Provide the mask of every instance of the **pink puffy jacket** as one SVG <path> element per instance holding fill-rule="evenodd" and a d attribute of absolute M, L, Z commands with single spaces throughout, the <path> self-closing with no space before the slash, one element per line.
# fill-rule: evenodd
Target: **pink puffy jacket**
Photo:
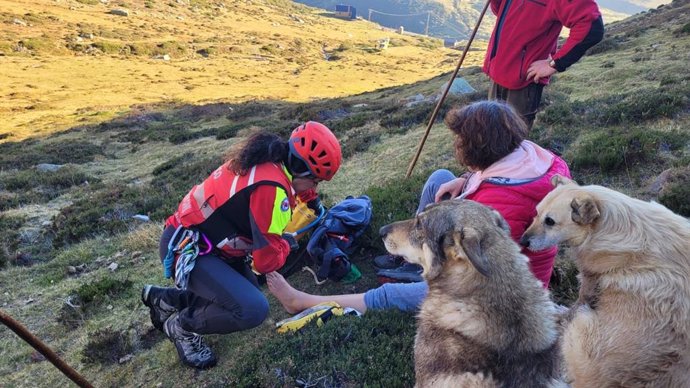
<path fill-rule="evenodd" d="M 475 192 L 465 197 L 491 207 L 498 211 L 507 221 L 510 227 L 512 237 L 517 243 L 536 214 L 536 206 L 553 188 L 550 181 L 556 173 L 570 178 L 570 172 L 566 162 L 559 157 L 555 157 L 549 170 L 543 175 L 531 181 L 516 185 L 483 182 Z M 537 278 L 542 281 L 544 288 L 548 287 L 558 247 L 554 247 L 542 251 L 534 252 L 523 249 L 522 253 L 528 256 L 530 269 Z"/>

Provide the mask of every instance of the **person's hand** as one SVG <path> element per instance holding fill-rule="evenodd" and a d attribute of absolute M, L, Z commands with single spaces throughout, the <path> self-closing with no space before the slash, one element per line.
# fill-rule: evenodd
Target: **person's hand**
<path fill-rule="evenodd" d="M 467 179 L 463 177 L 459 177 L 452 180 L 441 185 L 435 195 L 435 202 L 439 202 L 442 200 L 449 199 L 444 196 L 449 196 L 450 198 L 454 198 L 460 195 L 460 193 Z"/>
<path fill-rule="evenodd" d="M 543 60 L 539 60 L 535 61 L 527 68 L 526 78 L 529 82 L 531 80 L 535 83 L 539 83 L 540 79 L 546 78 L 556 73 L 558 71 L 549 65 L 550 59 Z"/>

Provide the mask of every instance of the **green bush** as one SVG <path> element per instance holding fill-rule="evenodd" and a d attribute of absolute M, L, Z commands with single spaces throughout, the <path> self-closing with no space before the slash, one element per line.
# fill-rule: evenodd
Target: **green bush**
<path fill-rule="evenodd" d="M 369 196 L 372 201 L 373 213 L 371 223 L 371 228 L 369 238 L 372 242 L 371 247 L 373 251 L 383 252 L 385 249 L 381 240 L 378 236 L 378 230 L 383 226 L 395 221 L 411 218 L 416 212 L 419 202 L 419 197 L 424 184 L 430 172 L 426 171 L 415 174 L 408 179 L 401 179 L 378 186 L 372 187 L 366 190 L 365 194 Z"/>
<path fill-rule="evenodd" d="M 98 41 L 100 42 L 95 42 L 91 44 L 91 48 L 92 47 L 101 51 L 106 54 L 119 54 L 123 48 L 123 44 L 118 42 L 104 41 Z"/>
<path fill-rule="evenodd" d="M 394 310 L 369 312 L 360 318 L 347 316 L 333 318 L 320 328 L 310 325 L 299 332 L 273 336 L 252 351 L 243 354 L 229 374 L 237 377 L 237 381 L 232 381 L 232 386 L 318 386 L 358 386 L 365 382 L 369 386 L 383 386 L 398 387 L 414 385 L 413 352 L 413 342 L 416 329 L 414 316 Z"/>
<path fill-rule="evenodd" d="M 600 102 L 600 111 L 595 113 L 594 121 L 599 124 L 606 125 L 625 123 L 632 123 L 664 117 L 671 118 L 675 114 L 683 110 L 688 105 L 689 101 L 688 94 L 690 92 L 689 87 L 670 85 L 667 87 L 663 87 L 651 89 L 644 89 L 636 91 L 624 96 L 624 98 L 617 103 L 607 104 L 603 101 Z"/>
<path fill-rule="evenodd" d="M 227 119 L 235 121 L 242 120 L 249 118 L 253 118 L 266 116 L 274 112 L 275 108 L 275 103 L 252 100 L 240 104 L 232 105 L 231 107 L 231 113 L 227 115 Z"/>
<path fill-rule="evenodd" d="M 673 34 L 677 36 L 690 34 L 690 22 L 688 22 L 681 27 L 677 29 Z"/>
<path fill-rule="evenodd" d="M 358 128 L 349 132 L 349 137 L 345 140 L 341 139 L 342 153 L 343 158 L 348 158 L 358 153 L 368 150 L 371 145 L 376 143 L 380 139 L 381 133 L 372 131 L 370 128 Z"/>
<path fill-rule="evenodd" d="M 621 39 L 617 35 L 612 37 L 605 37 L 600 42 L 589 49 L 586 53 L 586 55 L 594 55 L 602 53 L 619 49 L 621 44 Z"/>
<path fill-rule="evenodd" d="M 19 142 L 9 142 L 0 144 L 0 170 L 7 169 L 24 169 L 28 167 L 43 163 L 62 164 L 68 163 L 77 164 L 81 164 L 93 161 L 95 155 L 103 155 L 103 147 L 84 140 L 50 141 L 39 142 L 35 140 L 27 140 Z"/>
<path fill-rule="evenodd" d="M 117 279 L 111 276 L 106 276 L 98 280 L 81 285 L 73 294 L 77 296 L 82 304 L 82 307 L 86 309 L 112 297 L 116 297 L 123 292 L 131 289 L 132 282 L 128 280 L 123 280 Z"/>
<path fill-rule="evenodd" d="M 20 238 L 19 230 L 25 221 L 24 217 L 13 216 L 9 216 L 4 213 L 0 212 L 0 228 L 3 232 L 0 235 L 0 268 L 3 268 L 13 261 L 16 255 L 19 244 L 19 236 Z"/>
<path fill-rule="evenodd" d="M 686 217 L 690 217 L 690 168 L 686 167 L 685 168 L 676 170 L 672 172 L 667 183 L 663 188 L 659 196 L 659 202 L 674 212 Z"/>
<path fill-rule="evenodd" d="M 647 128 L 623 129 L 615 128 L 607 131 L 595 133 L 582 141 L 566 153 L 566 158 L 571 160 L 570 164 L 572 168 L 577 169 L 589 168 L 593 167 L 605 172 L 614 172 L 624 168 L 628 169 L 646 163 L 656 161 L 659 150 L 664 149 L 673 151 L 685 146 L 688 140 L 688 135 L 678 131 L 668 132 L 655 131 Z"/>
<path fill-rule="evenodd" d="M 123 357 L 134 352 L 135 348 L 133 343 L 126 332 L 115 331 L 108 327 L 98 330 L 88 335 L 88 341 L 82 352 L 82 362 L 89 364 L 100 364 L 105 365 L 116 364 Z"/>
<path fill-rule="evenodd" d="M 194 132 L 187 130 L 179 130 L 172 133 L 168 138 L 169 142 L 173 144 L 181 144 L 188 141 L 203 137 L 204 133 L 202 132 Z"/>
<path fill-rule="evenodd" d="M 136 214 L 146 214 L 155 219 L 163 218 L 171 213 L 176 201 L 180 200 L 184 194 L 174 198 L 168 197 L 168 186 L 161 187 L 144 185 L 136 186 L 114 185 L 105 186 L 95 185 L 92 192 L 77 200 L 72 204 L 62 209 L 53 219 L 51 230 L 53 236 L 53 247 L 58 248 L 78 242 L 86 238 L 92 238 L 102 234 L 111 235 L 129 230 L 132 224 L 131 217 Z"/>
<path fill-rule="evenodd" d="M 568 306 L 572 305 L 575 300 L 577 300 L 579 291 L 579 280 L 576 278 L 579 272 L 574 261 L 567 259 L 558 258 L 556 261 L 551 277 L 549 287 L 551 291 L 552 298 L 556 303 Z"/>
<path fill-rule="evenodd" d="M 325 123 L 336 135 L 346 131 L 350 129 L 360 127 L 364 125 L 378 117 L 378 113 L 371 111 L 365 111 L 352 114 L 340 119 L 332 120 Z"/>

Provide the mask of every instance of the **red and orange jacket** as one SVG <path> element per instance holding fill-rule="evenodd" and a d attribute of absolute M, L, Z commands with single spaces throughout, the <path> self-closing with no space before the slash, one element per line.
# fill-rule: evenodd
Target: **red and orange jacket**
<path fill-rule="evenodd" d="M 563 71 L 580 59 L 587 49 L 600 41 L 604 32 L 603 22 L 597 5 L 594 0 L 491 0 L 490 6 L 497 19 L 487 50 L 483 70 L 495 83 L 509 89 L 522 89 L 532 82 L 526 79 L 527 70 L 530 64 L 537 60 L 546 60 L 550 55 L 555 61 L 557 71 Z M 563 26 L 570 28 L 569 36 L 561 48 L 557 51 L 557 41 Z M 548 78 L 539 81 L 544 84 L 548 84 Z"/>
<path fill-rule="evenodd" d="M 177 226 L 193 227 L 203 233 L 220 252 L 223 257 L 230 258 L 239 257 L 244 258 L 248 252 L 252 254 L 255 269 L 261 273 L 267 273 L 278 269 L 283 266 L 290 251 L 289 245 L 281 236 L 291 217 L 295 204 L 295 194 L 291 184 L 292 177 L 282 164 L 266 163 L 252 167 L 245 175 L 238 175 L 232 172 L 225 163 L 214 171 L 204 182 L 193 187 L 180 203 L 176 212 L 166 220 L 166 226 Z"/>

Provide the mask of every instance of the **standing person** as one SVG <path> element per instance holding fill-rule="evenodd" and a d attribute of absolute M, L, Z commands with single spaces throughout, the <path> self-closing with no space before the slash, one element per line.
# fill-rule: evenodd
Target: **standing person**
<path fill-rule="evenodd" d="M 445 116 L 445 123 L 455 136 L 454 144 L 456 160 L 471 171 L 457 178 L 449 170 L 436 170 L 428 179 L 423 188 L 417 213 L 423 211 L 426 205 L 439 201 L 448 194 L 453 198 L 473 200 L 493 208 L 505 218 L 511 228 L 511 237 L 517 242 L 536 214 L 536 205 L 553 189 L 550 180 L 555 175 L 571 176 L 565 161 L 536 144 L 526 140 L 527 126 L 514 109 L 505 103 L 497 101 L 480 101 L 461 108 L 452 110 Z M 382 309 L 395 308 L 406 311 L 416 311 L 429 291 L 426 282 L 406 283 L 387 283 L 366 293 L 326 296 L 309 294 L 293 289 L 279 273 L 269 273 L 267 277 L 269 290 L 281 303 L 288 312 L 294 313 L 326 301 L 334 301 L 345 307 L 351 307 L 364 312 L 369 309 Z M 522 253 L 528 257 L 530 270 L 544 287 L 548 287 L 558 247 L 552 247 L 543 251 L 535 252 L 523 249 Z"/>
<path fill-rule="evenodd" d="M 490 6 L 497 19 L 486 53 L 483 70 L 491 80 L 489 99 L 505 100 L 514 107 L 527 123 L 527 128 L 531 129 L 541 98 L 543 87 L 549 83 L 550 76 L 557 72 L 562 72 L 579 60 L 589 48 L 601 41 L 604 31 L 603 21 L 597 5 L 594 0 L 490 0 Z M 569 36 L 561 48 L 557 49 L 558 38 L 563 26 L 570 29 Z"/>
<path fill-rule="evenodd" d="M 198 251 L 209 250 L 208 254 L 196 257 L 190 273 L 181 274 L 178 262 L 176 277 L 177 288 L 165 288 L 145 285 L 142 291 L 142 301 L 149 309 L 153 325 L 165 333 L 174 344 L 182 363 L 198 368 L 215 366 L 216 357 L 202 339 L 201 334 L 224 334 L 252 328 L 262 323 L 268 314 L 268 302 L 258 287 L 255 272 L 264 273 L 275 271 L 283 266 L 295 239 L 282 233 L 290 220 L 296 196 L 305 202 L 313 204 L 319 201 L 314 189 L 321 180 L 331 180 L 341 164 L 341 150 L 338 140 L 324 124 L 310 121 L 295 129 L 287 142 L 273 133 L 258 132 L 229 150 L 226 162 L 218 168 L 201 184 L 193 187 L 180 203 L 176 212 L 167 219 L 160 243 L 160 257 L 165 263 L 171 239 L 176 246 L 179 230 L 200 232 Z M 186 286 L 180 283 L 182 277 L 186 278 Z"/>

